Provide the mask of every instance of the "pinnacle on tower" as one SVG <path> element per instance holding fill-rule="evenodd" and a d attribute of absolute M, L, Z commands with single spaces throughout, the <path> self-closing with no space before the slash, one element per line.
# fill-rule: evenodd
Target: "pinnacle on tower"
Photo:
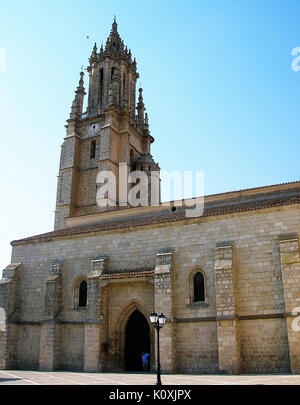
<path fill-rule="evenodd" d="M 79 81 L 75 94 L 74 100 L 73 100 L 71 109 L 70 118 L 71 119 L 75 118 L 76 116 L 82 114 L 83 102 L 84 97 L 85 93 L 84 84 L 84 78 L 83 80 L 84 73 L 82 70 L 80 73 L 80 77 Z"/>
<path fill-rule="evenodd" d="M 76 93 L 83 91 L 84 93 L 84 81 L 83 76 L 84 78 L 84 73 L 82 70 L 80 73 L 80 79 L 78 84 L 79 84 L 77 88 Z"/>
<path fill-rule="evenodd" d="M 96 58 L 97 56 L 97 46 L 96 42 L 95 42 L 92 53 L 91 58 Z"/>
<path fill-rule="evenodd" d="M 114 14 L 114 20 L 112 25 L 112 29 L 115 29 L 117 32 L 117 26 L 118 26 L 116 21 L 116 17 Z"/>
<path fill-rule="evenodd" d="M 143 100 L 143 94 L 142 96 L 143 89 L 141 88 L 139 88 L 139 96 L 137 105 L 138 119 L 138 124 L 142 125 L 143 127 L 144 123 L 144 113 L 146 109 Z"/>
<path fill-rule="evenodd" d="M 145 113 L 144 128 L 145 134 L 149 134 L 150 133 L 149 130 L 149 122 L 148 115 L 149 114 Z"/>

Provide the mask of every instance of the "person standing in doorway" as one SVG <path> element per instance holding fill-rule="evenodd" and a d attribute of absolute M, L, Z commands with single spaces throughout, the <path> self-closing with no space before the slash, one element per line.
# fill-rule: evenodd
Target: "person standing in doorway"
<path fill-rule="evenodd" d="M 144 351 L 143 350 L 142 355 L 143 371 L 145 371 L 149 372 L 150 368 L 150 354 Z"/>

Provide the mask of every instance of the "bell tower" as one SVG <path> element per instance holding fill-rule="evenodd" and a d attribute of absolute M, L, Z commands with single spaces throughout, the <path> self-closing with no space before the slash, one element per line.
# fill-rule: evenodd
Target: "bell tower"
<path fill-rule="evenodd" d="M 86 94 L 84 86 L 84 73 L 80 72 L 80 79 L 75 94 L 66 128 L 66 136 L 62 146 L 57 191 L 55 218 L 55 229 L 60 229 L 66 227 L 65 218 L 72 216 L 82 216 L 122 208 L 119 203 L 119 167 L 121 163 L 126 165 L 127 174 L 136 169 L 144 171 L 149 181 L 150 190 L 151 172 L 155 172 L 159 181 L 159 166 L 153 159 L 150 152 L 151 143 L 155 140 L 150 134 L 147 114 L 143 99 L 142 89 L 139 89 L 138 103 L 136 105 L 136 82 L 139 76 L 135 59 L 119 35 L 116 19 L 115 18 L 104 48 L 102 45 L 98 51 L 96 42 L 93 48 L 87 69 L 89 80 L 87 109 L 83 112 L 84 97 Z M 97 188 L 97 174 L 103 170 L 110 171 L 116 176 L 116 196 L 115 207 L 100 207 L 96 202 Z"/>

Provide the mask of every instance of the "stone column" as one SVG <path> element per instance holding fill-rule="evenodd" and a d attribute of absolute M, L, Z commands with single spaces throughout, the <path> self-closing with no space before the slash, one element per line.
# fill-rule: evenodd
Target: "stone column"
<path fill-rule="evenodd" d="M 19 314 L 19 294 L 18 289 L 19 285 L 19 269 L 22 263 L 12 263 L 3 270 L 2 278 L 0 281 L 0 369 L 8 369 L 17 367 L 17 352 L 18 330 L 18 326 L 13 322 L 17 321 Z"/>
<path fill-rule="evenodd" d="M 238 327 L 238 321 L 236 317 L 236 273 L 233 264 L 233 251 L 231 242 L 217 244 L 215 254 L 215 277 L 216 299 L 217 328 L 218 336 L 219 371 L 223 373 L 235 374 L 240 372 L 240 351 Z"/>
<path fill-rule="evenodd" d="M 102 310 L 102 306 L 100 282 L 100 275 L 106 270 L 107 262 L 107 256 L 98 256 L 92 259 L 91 264 L 92 269 L 88 275 L 87 302 L 87 307 L 85 331 L 84 360 L 84 371 L 89 372 L 97 372 L 102 371 L 105 367 L 103 353 L 100 352 L 100 349 L 102 341 L 104 329 L 104 324 Z"/>
<path fill-rule="evenodd" d="M 52 264 L 51 269 L 51 273 L 46 282 L 46 292 L 44 314 L 44 319 L 41 326 L 40 351 L 39 366 L 40 370 L 45 370 L 50 371 L 59 368 L 60 354 L 61 346 L 59 338 L 59 326 L 57 323 L 57 316 L 61 309 L 62 305 L 62 290 L 61 281 L 62 277 L 61 275 L 62 261 L 57 261 Z"/>
<path fill-rule="evenodd" d="M 292 235 L 283 235 L 279 237 L 280 261 L 281 261 L 282 279 L 285 301 L 286 321 L 288 337 L 291 372 L 295 374 L 300 373 L 300 323 L 299 319 L 300 309 L 300 269 L 299 246 L 298 236 L 296 234 Z"/>
<path fill-rule="evenodd" d="M 175 371 L 174 352 L 174 330 L 175 328 L 173 318 L 173 286 L 172 263 L 172 250 L 170 249 L 160 252 L 156 255 L 156 264 L 154 276 L 155 310 L 159 316 L 161 312 L 166 316 L 167 321 L 163 328 L 160 331 L 160 349 L 161 371 L 171 373 Z M 156 339 L 155 342 L 156 357 L 157 355 Z"/>

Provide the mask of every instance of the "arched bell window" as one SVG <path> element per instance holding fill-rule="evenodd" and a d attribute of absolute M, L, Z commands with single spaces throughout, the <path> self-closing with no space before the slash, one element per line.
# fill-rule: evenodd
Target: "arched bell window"
<path fill-rule="evenodd" d="M 195 273 L 193 279 L 193 301 L 196 302 L 204 302 L 205 300 L 205 281 L 204 276 L 202 272 L 199 271 Z"/>

